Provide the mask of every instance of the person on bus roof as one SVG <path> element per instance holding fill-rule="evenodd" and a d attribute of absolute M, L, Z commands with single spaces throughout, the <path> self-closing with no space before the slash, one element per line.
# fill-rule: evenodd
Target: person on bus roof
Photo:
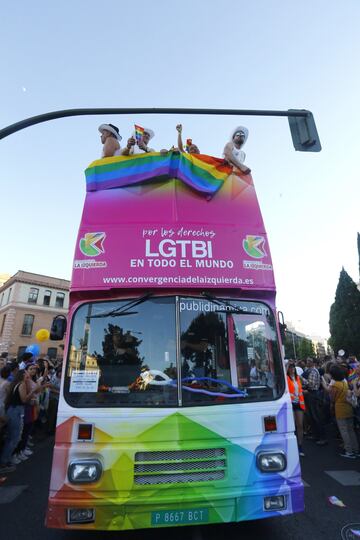
<path fill-rule="evenodd" d="M 149 148 L 148 145 L 149 141 L 153 138 L 155 134 L 154 131 L 149 128 L 144 128 L 144 131 L 138 142 L 133 135 L 128 139 L 127 146 L 122 150 L 121 155 L 129 155 L 154 152 L 156 151 L 152 148 Z"/>
<path fill-rule="evenodd" d="M 231 140 L 225 145 L 223 153 L 226 162 L 227 162 L 235 167 L 245 174 L 248 174 L 252 171 L 244 163 L 246 156 L 245 152 L 242 149 L 248 137 L 248 129 L 242 126 L 238 126 L 231 134 Z"/>
<path fill-rule="evenodd" d="M 193 144 L 191 138 L 186 141 L 190 143 L 186 145 L 186 149 L 187 153 L 192 154 L 200 154 L 199 147 L 198 149 L 197 145 Z M 185 151 L 183 146 L 182 137 L 182 124 L 179 124 L 175 127 L 178 132 L 178 148 L 180 152 L 184 152 Z"/>
<path fill-rule="evenodd" d="M 101 124 L 98 129 L 101 134 L 101 142 L 103 145 L 102 158 L 115 156 L 120 155 L 121 151 L 120 142 L 123 139 L 119 133 L 119 129 L 115 125 L 111 124 Z"/>

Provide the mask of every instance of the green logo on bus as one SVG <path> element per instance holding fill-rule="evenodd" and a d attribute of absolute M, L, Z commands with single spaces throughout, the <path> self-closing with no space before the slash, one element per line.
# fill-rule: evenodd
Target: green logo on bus
<path fill-rule="evenodd" d="M 267 254 L 264 246 L 265 242 L 265 238 L 263 236 L 247 235 L 243 242 L 243 247 L 246 252 L 249 256 L 253 258 L 260 259 L 266 256 Z"/>
<path fill-rule="evenodd" d="M 79 243 L 79 247 L 82 253 L 87 256 L 95 257 L 104 252 L 103 243 L 107 235 L 103 232 L 95 232 L 93 233 L 86 233 L 83 238 L 81 238 Z"/>

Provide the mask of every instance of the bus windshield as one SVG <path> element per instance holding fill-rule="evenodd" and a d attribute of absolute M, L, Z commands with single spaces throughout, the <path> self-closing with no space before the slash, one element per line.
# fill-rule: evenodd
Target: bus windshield
<path fill-rule="evenodd" d="M 83 304 L 75 313 L 72 322 L 65 381 L 65 398 L 70 405 L 77 407 L 169 407 L 214 405 L 276 399 L 285 391 L 274 317 L 268 306 L 260 302 L 241 301 L 232 299 L 229 305 L 193 297 L 170 296 L 145 298 L 136 304 L 128 300 L 101 301 Z"/>

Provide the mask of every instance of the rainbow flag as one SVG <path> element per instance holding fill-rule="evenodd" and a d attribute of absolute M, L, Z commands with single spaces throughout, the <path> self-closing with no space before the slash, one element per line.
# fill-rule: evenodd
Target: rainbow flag
<path fill-rule="evenodd" d="M 192 139 L 186 139 L 186 147 L 185 145 L 186 152 L 189 152 L 189 149 L 192 144 Z"/>
<path fill-rule="evenodd" d="M 139 142 L 144 133 L 144 128 L 135 124 L 135 137 L 137 142 Z"/>
<path fill-rule="evenodd" d="M 167 180 L 171 178 L 179 179 L 192 189 L 207 196 L 212 196 L 219 190 L 229 175 L 233 174 L 232 167 L 224 164 L 224 160 L 210 156 L 197 154 L 176 153 L 170 152 L 164 155 L 155 152 L 125 156 L 117 156 L 98 160 L 90 164 L 85 172 L 87 187 L 87 191 L 93 191 L 128 186 L 151 181 Z M 253 181 L 250 176 L 238 175 L 251 186 Z"/>
<path fill-rule="evenodd" d="M 359 378 L 358 377 L 358 375 L 356 372 L 356 368 L 360 367 L 359 366 L 359 364 L 353 363 L 349 366 L 350 368 L 348 372 L 348 381 L 351 382 L 355 379 Z"/>

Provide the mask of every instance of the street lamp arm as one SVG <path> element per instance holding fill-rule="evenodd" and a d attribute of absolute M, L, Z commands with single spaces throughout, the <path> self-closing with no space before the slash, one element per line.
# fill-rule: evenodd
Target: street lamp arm
<path fill-rule="evenodd" d="M 295 109 L 287 111 L 255 110 L 229 109 L 208 109 L 186 108 L 81 108 L 77 109 L 69 109 L 50 112 L 28 118 L 7 126 L 0 130 L 0 140 L 16 132 L 37 124 L 61 118 L 77 116 L 102 115 L 148 114 L 183 114 L 206 115 L 253 116 L 282 116 L 290 118 L 300 118 L 304 119 L 312 117 L 312 112 L 305 110 L 299 110 Z"/>

